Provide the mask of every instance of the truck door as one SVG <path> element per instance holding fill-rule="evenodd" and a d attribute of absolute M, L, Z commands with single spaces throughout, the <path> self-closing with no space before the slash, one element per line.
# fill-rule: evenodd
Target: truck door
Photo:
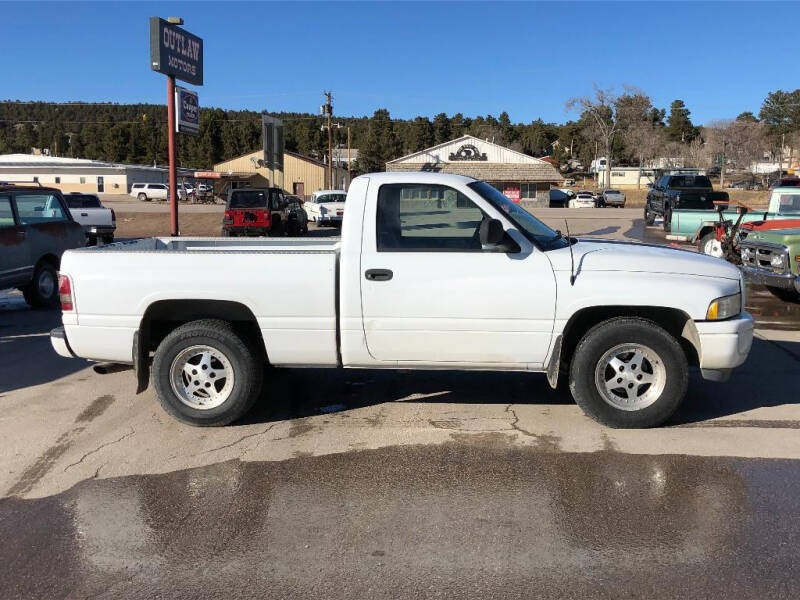
<path fill-rule="evenodd" d="M 544 363 L 552 337 L 556 291 L 553 271 L 546 255 L 521 236 L 520 252 L 513 254 L 482 249 L 479 234 L 480 223 L 492 209 L 477 193 L 437 184 L 392 183 L 369 187 L 364 223 L 376 223 L 376 231 L 363 235 L 361 263 L 362 318 L 369 354 L 378 361 L 417 362 L 442 366 L 452 363 L 525 366 Z"/>
<path fill-rule="evenodd" d="M 33 267 L 29 254 L 25 228 L 16 222 L 12 208 L 10 194 L 0 194 L 0 246 L 2 250 L 0 254 L 0 289 L 29 282 Z"/>

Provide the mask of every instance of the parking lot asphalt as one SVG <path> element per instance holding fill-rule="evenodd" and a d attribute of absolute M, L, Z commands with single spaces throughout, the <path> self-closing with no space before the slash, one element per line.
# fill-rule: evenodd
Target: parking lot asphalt
<path fill-rule="evenodd" d="M 692 373 L 687 401 L 666 427 L 652 430 L 609 430 L 586 418 L 563 391 L 551 391 L 542 375 L 520 373 L 300 370 L 271 370 L 260 404 L 243 422 L 221 429 L 196 429 L 176 423 L 161 410 L 151 389 L 137 396 L 130 370 L 98 376 L 86 361 L 62 359 L 51 350 L 47 333 L 60 322 L 58 313 L 28 309 L 17 292 L 0 294 L 0 540 L 0 598 L 307 597 L 324 598 L 469 597 L 489 598 L 666 597 L 792 598 L 800 594 L 800 568 L 795 557 L 800 534 L 800 395 L 797 390 L 800 361 L 800 307 L 779 302 L 761 288 L 748 289 L 748 308 L 757 320 L 756 338 L 748 361 L 724 384 L 709 383 Z M 555 227 L 567 216 L 571 234 L 664 242 L 657 228 L 644 229 L 639 210 L 549 209 L 539 215 Z"/>

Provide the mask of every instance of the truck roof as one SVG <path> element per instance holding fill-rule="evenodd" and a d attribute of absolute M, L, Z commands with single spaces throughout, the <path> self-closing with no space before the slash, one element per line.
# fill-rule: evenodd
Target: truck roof
<path fill-rule="evenodd" d="M 416 183 L 465 184 L 474 182 L 479 180 L 471 177 L 461 175 L 431 172 L 421 171 L 388 171 L 384 172 L 371 173 L 360 176 L 380 183 L 384 181 L 394 183 L 409 181 Z"/>

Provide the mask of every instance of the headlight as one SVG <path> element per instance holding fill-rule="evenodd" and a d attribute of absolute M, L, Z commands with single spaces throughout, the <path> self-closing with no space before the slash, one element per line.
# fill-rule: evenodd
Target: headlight
<path fill-rule="evenodd" d="M 706 318 L 708 320 L 720 320 L 729 318 L 740 314 L 742 306 L 742 296 L 740 292 L 732 295 L 719 298 L 712 301 L 708 308 Z"/>
<path fill-rule="evenodd" d="M 786 262 L 785 261 L 785 254 L 776 254 L 771 257 L 770 264 L 774 269 L 778 269 L 782 270 L 785 269 Z"/>
<path fill-rule="evenodd" d="M 753 254 L 752 250 L 749 248 L 743 248 L 741 251 L 741 257 L 743 262 L 750 262 L 752 258 Z"/>

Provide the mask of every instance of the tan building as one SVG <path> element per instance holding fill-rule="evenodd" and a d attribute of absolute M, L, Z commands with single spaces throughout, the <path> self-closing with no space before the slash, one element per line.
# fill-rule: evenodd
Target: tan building
<path fill-rule="evenodd" d="M 0 181 L 16 182 L 38 182 L 45 186 L 58 188 L 64 192 L 78 192 L 116 194 L 128 194 L 133 183 L 165 183 L 168 178 L 167 168 L 138 165 L 132 165 L 63 157 L 55 157 L 39 154 L 9 154 L 0 156 Z"/>
<path fill-rule="evenodd" d="M 488 182 L 514 201 L 526 200 L 530 201 L 535 200 L 546 205 L 549 201 L 549 190 L 553 187 L 561 185 L 563 178 L 551 163 L 473 136 L 467 135 L 451 141 L 387 162 L 386 171 L 429 171 L 464 175 Z"/>
<path fill-rule="evenodd" d="M 307 198 L 315 191 L 326 188 L 325 181 L 326 165 L 320 161 L 291 152 L 284 151 L 284 163 L 283 182 L 273 180 L 273 175 L 271 171 L 263 162 L 263 150 L 258 150 L 214 165 L 213 171 L 233 176 L 238 175 L 248 176 L 246 185 L 274 185 L 282 188 L 289 193 Z M 334 169 L 334 177 L 335 183 L 332 189 L 345 189 L 345 183 L 347 173 L 345 169 Z M 256 179 L 251 177 L 254 173 L 261 176 Z"/>

